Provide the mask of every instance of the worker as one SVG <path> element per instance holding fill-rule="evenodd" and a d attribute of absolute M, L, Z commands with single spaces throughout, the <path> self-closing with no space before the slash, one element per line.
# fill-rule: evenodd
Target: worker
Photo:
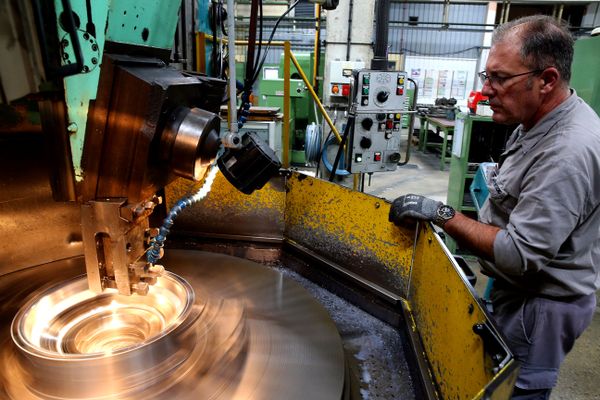
<path fill-rule="evenodd" d="M 559 367 L 576 340 L 590 323 L 596 306 L 596 292 L 600 285 L 600 118 L 569 86 L 574 41 L 566 27 L 555 19 L 544 16 L 531 16 L 508 22 L 495 29 L 485 71 L 478 74 L 483 84 L 482 94 L 488 97 L 494 121 L 503 124 L 519 124 L 508 140 L 506 148 L 488 182 L 490 193 L 476 221 L 433 199 L 411 194 L 399 197 L 392 204 L 389 217 L 395 224 L 404 224 L 412 220 L 432 221 L 455 239 L 461 246 L 482 258 L 482 272 L 494 278 L 491 294 L 494 319 L 521 368 L 513 393 L 513 399 L 548 399 L 557 381 Z"/>

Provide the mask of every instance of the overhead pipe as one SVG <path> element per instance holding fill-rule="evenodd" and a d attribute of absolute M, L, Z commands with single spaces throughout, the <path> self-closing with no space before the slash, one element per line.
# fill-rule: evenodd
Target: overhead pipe
<path fill-rule="evenodd" d="M 561 3 L 559 7 L 557 18 L 558 22 L 559 21 L 563 18 L 562 17 L 564 9 L 564 4 Z"/>
<path fill-rule="evenodd" d="M 352 30 L 353 4 L 353 0 L 350 0 L 348 12 L 348 26 L 347 33 L 346 54 L 346 60 L 350 62 L 350 54 L 352 42 Z"/>
<path fill-rule="evenodd" d="M 507 2 L 508 1 L 504 0 L 502 2 L 502 8 L 499 21 L 499 24 L 502 24 L 504 20 L 504 16 L 506 12 L 506 6 Z"/>
<path fill-rule="evenodd" d="M 371 69 L 376 70 L 387 70 L 388 58 L 388 28 L 390 4 L 390 0 L 378 0 L 378 4 L 376 12 L 376 31 L 374 47 L 374 57 L 371 62 Z"/>
<path fill-rule="evenodd" d="M 315 25 L 314 55 L 314 61 L 312 81 L 312 85 L 316 92 L 318 92 L 317 78 L 318 74 L 320 59 L 320 33 L 321 29 L 320 25 L 321 13 L 321 5 L 316 3 L 315 8 L 315 16 L 316 20 Z"/>
<path fill-rule="evenodd" d="M 442 27 L 443 29 L 447 29 L 449 26 L 449 14 L 450 0 L 446 0 L 444 3 L 443 10 L 443 20 Z"/>
<path fill-rule="evenodd" d="M 237 106 L 236 100 L 237 96 L 235 61 L 235 8 L 233 0 L 227 0 L 227 18 L 228 34 L 229 38 L 234 39 L 228 41 L 228 45 L 229 93 L 229 105 L 228 109 L 229 125 L 229 133 L 225 135 L 223 141 L 224 147 L 237 147 L 241 144 L 238 135 Z"/>
<path fill-rule="evenodd" d="M 500 23 L 504 23 L 508 22 L 509 18 L 510 8 L 511 3 L 510 0 L 508 0 L 504 3 L 503 8 L 503 19 L 501 19 Z"/>

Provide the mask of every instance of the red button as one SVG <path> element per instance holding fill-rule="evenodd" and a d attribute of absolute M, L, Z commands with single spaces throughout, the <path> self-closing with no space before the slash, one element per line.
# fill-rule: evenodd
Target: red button
<path fill-rule="evenodd" d="M 386 125 L 387 123 L 387 129 L 392 129 L 393 127 L 393 121 L 391 120 L 387 120 Z"/>
<path fill-rule="evenodd" d="M 343 85 L 342 86 L 342 96 L 349 96 L 350 94 L 350 86 L 349 84 L 345 84 Z"/>
<path fill-rule="evenodd" d="M 397 88 L 397 95 L 403 95 L 403 88 Z"/>
<path fill-rule="evenodd" d="M 374 161 L 381 161 L 381 153 L 377 152 L 375 153 L 374 154 Z"/>

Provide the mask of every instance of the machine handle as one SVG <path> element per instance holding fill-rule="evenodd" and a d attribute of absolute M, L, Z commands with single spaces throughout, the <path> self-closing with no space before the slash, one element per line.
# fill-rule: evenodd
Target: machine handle
<path fill-rule="evenodd" d="M 413 83 L 414 87 L 414 93 L 411 106 L 411 111 L 413 111 L 409 113 L 409 120 L 408 139 L 406 151 L 406 156 L 404 161 L 397 164 L 400 166 L 405 165 L 409 162 L 410 156 L 410 151 L 413 132 L 414 126 L 414 113 L 416 112 L 417 106 L 418 84 L 412 78 L 406 78 Z"/>
<path fill-rule="evenodd" d="M 75 63 L 57 67 L 49 65 L 50 61 L 49 48 L 48 41 L 46 37 L 44 15 L 42 11 L 42 7 L 39 0 L 33 0 L 34 11 L 37 19 L 38 31 L 40 42 L 40 46 L 44 63 L 46 70 L 47 77 L 51 77 L 62 78 L 80 73 L 83 69 L 83 56 L 76 29 L 70 0 L 62 0 L 63 11 L 65 14 L 65 29 L 69 35 L 75 55 Z"/>

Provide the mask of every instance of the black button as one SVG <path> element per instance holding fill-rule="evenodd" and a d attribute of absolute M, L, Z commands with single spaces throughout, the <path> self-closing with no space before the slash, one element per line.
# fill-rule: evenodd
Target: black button
<path fill-rule="evenodd" d="M 361 121 L 361 125 L 366 131 L 370 130 L 373 124 L 373 120 L 370 118 L 365 118 Z"/>
<path fill-rule="evenodd" d="M 360 146 L 365 149 L 367 149 L 371 147 L 372 143 L 371 139 L 366 137 L 362 137 L 361 141 L 360 142 Z"/>

